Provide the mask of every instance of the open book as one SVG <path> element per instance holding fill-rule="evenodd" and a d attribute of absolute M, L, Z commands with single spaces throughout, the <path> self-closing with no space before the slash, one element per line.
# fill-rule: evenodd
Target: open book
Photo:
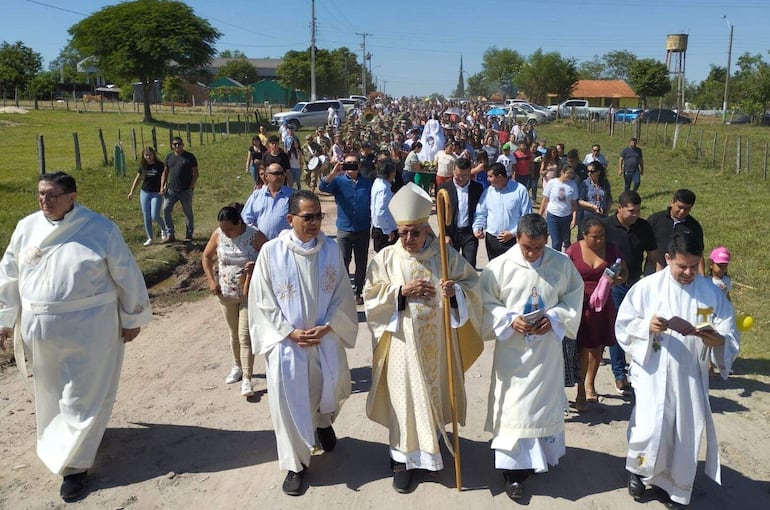
<path fill-rule="evenodd" d="M 525 314 L 521 316 L 529 325 L 533 325 L 540 321 L 545 315 L 545 310 L 541 308 Z"/>
<path fill-rule="evenodd" d="M 680 317 L 675 316 L 667 320 L 668 328 L 683 335 L 692 335 L 698 332 L 715 331 L 714 326 L 710 323 L 706 322 L 695 325 Z"/>

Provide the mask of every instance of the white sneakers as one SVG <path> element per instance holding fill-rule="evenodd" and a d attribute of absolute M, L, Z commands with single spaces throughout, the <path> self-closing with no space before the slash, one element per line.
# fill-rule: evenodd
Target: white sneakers
<path fill-rule="evenodd" d="M 240 366 L 234 365 L 228 375 L 225 379 L 225 384 L 232 384 L 237 382 L 241 380 L 243 375 L 242 370 Z"/>
<path fill-rule="evenodd" d="M 241 383 L 241 396 L 248 397 L 250 397 L 254 395 L 254 393 L 252 385 L 251 380 L 247 379 L 244 378 Z"/>
<path fill-rule="evenodd" d="M 150 238 L 148 238 L 143 244 L 145 247 L 149 246 L 153 244 L 153 240 Z"/>

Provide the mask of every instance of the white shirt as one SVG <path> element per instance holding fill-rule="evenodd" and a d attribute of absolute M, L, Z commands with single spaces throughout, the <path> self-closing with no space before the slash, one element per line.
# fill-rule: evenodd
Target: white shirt
<path fill-rule="evenodd" d="M 469 219 L 468 203 L 469 199 L 469 187 L 470 181 L 464 187 L 460 187 L 455 184 L 455 189 L 456 187 L 458 201 L 457 224 L 457 228 L 466 228 L 470 226 Z"/>

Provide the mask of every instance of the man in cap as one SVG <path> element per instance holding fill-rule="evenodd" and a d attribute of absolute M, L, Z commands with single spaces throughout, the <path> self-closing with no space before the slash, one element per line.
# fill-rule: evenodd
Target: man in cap
<path fill-rule="evenodd" d="M 489 263 L 481 276 L 483 300 L 483 339 L 495 339 L 495 346 L 486 429 L 493 434 L 492 447 L 495 451 L 495 467 L 503 472 L 506 493 L 512 500 L 520 499 L 524 493 L 523 483 L 532 473 L 545 472 L 565 454 L 564 417 L 567 402 L 563 387 L 564 361 L 561 342 L 565 336 L 575 338 L 579 327 L 583 303 L 583 281 L 571 260 L 546 245 L 548 234 L 546 220 L 537 214 L 527 214 L 517 224 L 517 245 Z"/>
<path fill-rule="evenodd" d="M 279 467 L 287 472 L 282 488 L 287 495 L 300 496 L 312 453 L 318 445 L 327 453 L 336 446 L 336 435 L 331 425 L 351 391 L 350 374 L 344 348 L 354 348 L 358 324 L 353 297 L 338 246 L 321 232 L 322 212 L 319 197 L 308 190 L 293 192 L 289 204 L 288 221 L 292 227 L 262 246 L 256 263 L 249 291 L 249 322 L 253 352 L 265 355 L 270 412 L 275 429 Z"/>
<path fill-rule="evenodd" d="M 440 280 L 441 262 L 439 243 L 427 222 L 433 205 L 430 196 L 415 183 L 408 183 L 394 195 L 389 207 L 398 227 L 399 242 L 380 251 L 369 264 L 364 294 L 368 324 L 375 338 L 373 361 L 372 383 L 367 402 L 367 416 L 389 429 L 390 454 L 394 489 L 401 493 L 411 492 L 414 469 L 437 471 L 444 467 L 439 447 L 439 431 L 446 445 L 451 445 L 444 431 L 446 424 L 451 423 L 447 360 L 445 344 L 449 331 L 445 331 L 443 318 L 444 296 L 450 297 L 452 328 L 459 328 L 460 357 L 455 353 L 453 370 L 459 423 L 464 424 L 466 407 L 465 392 L 461 384 L 464 372 L 481 352 L 481 341 L 478 334 L 481 307 L 476 270 L 454 250 L 448 250 L 448 280 Z"/>
<path fill-rule="evenodd" d="M 508 141 L 502 145 L 502 149 L 503 153 L 499 155 L 496 162 L 501 164 L 505 167 L 507 176 L 510 180 L 513 176 L 513 172 L 514 166 L 516 162 L 516 158 L 511 153 L 511 145 Z"/>

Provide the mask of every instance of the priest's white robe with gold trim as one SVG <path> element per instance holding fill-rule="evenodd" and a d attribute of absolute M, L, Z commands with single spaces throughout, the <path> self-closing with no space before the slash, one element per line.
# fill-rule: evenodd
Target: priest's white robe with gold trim
<path fill-rule="evenodd" d="M 617 341 L 632 358 L 628 378 L 635 390 L 636 402 L 629 424 L 629 446 L 626 462 L 626 469 L 641 476 L 644 483 L 662 488 L 678 503 L 689 504 L 702 436 L 705 430 L 707 441 L 705 473 L 712 479 L 721 484 L 718 446 L 708 395 L 709 382 L 708 369 L 709 357 L 725 379 L 738 352 L 739 338 L 735 330 L 732 305 L 709 279 L 699 275 L 689 285 L 682 285 L 673 279 L 668 268 L 644 278 L 630 289 L 618 311 L 615 328 Z M 707 349 L 699 337 L 682 335 L 670 330 L 663 333 L 651 334 L 648 327 L 653 316 L 669 319 L 676 315 L 694 324 L 710 322 L 725 339 L 724 346 Z"/>

